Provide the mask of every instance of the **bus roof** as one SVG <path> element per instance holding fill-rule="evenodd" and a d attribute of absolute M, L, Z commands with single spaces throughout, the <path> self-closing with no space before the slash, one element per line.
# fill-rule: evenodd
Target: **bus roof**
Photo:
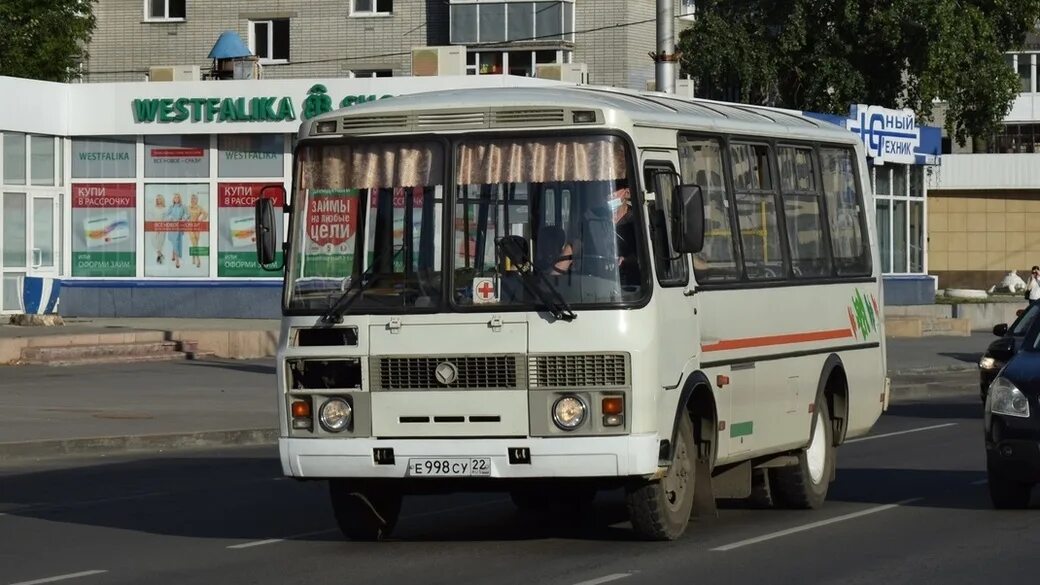
<path fill-rule="evenodd" d="M 371 134 L 443 130 L 448 131 L 496 127 L 480 115 L 489 111 L 509 111 L 509 128 L 567 125 L 563 121 L 553 125 L 549 111 L 578 110 L 587 109 L 620 114 L 637 126 L 701 129 L 707 131 L 754 134 L 850 143 L 856 142 L 856 136 L 839 126 L 807 116 L 799 111 L 683 97 L 672 94 L 644 92 L 607 87 L 561 85 L 541 87 L 499 87 L 441 90 L 396 96 L 392 99 L 368 102 L 333 111 L 311 119 L 301 127 L 300 137 L 312 136 L 311 127 L 318 122 L 342 119 L 349 122 L 349 134 Z"/>

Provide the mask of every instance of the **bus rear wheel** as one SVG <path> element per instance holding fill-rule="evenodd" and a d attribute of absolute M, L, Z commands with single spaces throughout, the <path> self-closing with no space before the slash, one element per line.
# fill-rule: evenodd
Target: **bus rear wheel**
<path fill-rule="evenodd" d="M 826 400 L 819 400 L 815 406 L 814 411 L 815 418 L 808 446 L 798 454 L 796 465 L 771 469 L 770 485 L 775 503 L 780 507 L 802 509 L 816 509 L 823 505 L 826 498 L 836 459 L 830 415 Z"/>
<path fill-rule="evenodd" d="M 695 469 L 696 447 L 694 443 L 692 422 L 687 415 L 680 418 L 676 444 L 668 470 L 663 478 L 639 484 L 628 489 L 626 498 L 630 519 L 636 535 L 647 540 L 675 540 L 683 534 L 689 522 L 694 502 Z"/>
<path fill-rule="evenodd" d="M 336 522 L 343 535 L 349 540 L 368 541 L 383 540 L 391 534 L 398 520 L 403 497 L 399 491 L 382 487 L 375 489 L 359 485 L 340 479 L 332 479 L 330 483 L 330 497 Z"/>

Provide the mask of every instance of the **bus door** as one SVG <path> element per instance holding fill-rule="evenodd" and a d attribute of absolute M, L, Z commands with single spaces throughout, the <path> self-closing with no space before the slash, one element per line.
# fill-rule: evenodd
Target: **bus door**
<path fill-rule="evenodd" d="M 675 173 L 678 166 L 676 151 L 661 151 L 643 152 L 643 176 L 647 202 L 646 206 L 655 279 L 654 305 L 658 320 L 657 353 L 661 384 L 668 389 L 680 384 L 684 366 L 699 355 L 699 324 L 696 316 L 698 299 L 693 293 L 689 254 L 677 254 L 672 248 L 665 229 L 673 190 L 678 185 L 678 177 Z"/>

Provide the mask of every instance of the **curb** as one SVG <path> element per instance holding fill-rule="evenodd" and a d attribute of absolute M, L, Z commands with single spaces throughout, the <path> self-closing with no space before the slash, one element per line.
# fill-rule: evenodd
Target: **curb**
<path fill-rule="evenodd" d="M 82 438 L 0 443 L 0 460 L 54 457 L 73 455 L 109 455 L 140 451 L 173 450 L 226 446 L 270 445 L 276 444 L 279 433 L 278 429 L 240 429 L 236 430 L 206 431 L 180 433 Z"/>
<path fill-rule="evenodd" d="M 972 372 L 977 372 L 978 368 L 977 364 L 971 363 L 966 363 L 962 365 L 938 366 L 932 367 L 914 368 L 899 370 L 890 370 L 887 375 L 892 378 L 898 377 L 926 375 L 949 374 Z"/>
<path fill-rule="evenodd" d="M 962 385 L 952 386 L 941 384 L 922 384 L 913 386 L 893 386 L 890 398 L 890 402 L 912 401 L 924 399 L 959 397 L 979 396 L 979 385 Z"/>

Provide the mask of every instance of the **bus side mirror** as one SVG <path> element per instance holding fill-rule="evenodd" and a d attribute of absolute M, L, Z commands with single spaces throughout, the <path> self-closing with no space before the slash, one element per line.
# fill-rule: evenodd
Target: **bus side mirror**
<path fill-rule="evenodd" d="M 698 253 L 703 249 L 705 233 L 704 201 L 702 188 L 698 185 L 679 185 L 674 190 L 672 200 L 672 223 L 673 229 L 671 233 L 673 249 L 680 253 Z"/>
<path fill-rule="evenodd" d="M 274 201 L 268 197 L 259 197 L 255 203 L 255 232 L 257 259 L 261 266 L 265 267 L 275 262 L 277 249 L 275 222 Z"/>

